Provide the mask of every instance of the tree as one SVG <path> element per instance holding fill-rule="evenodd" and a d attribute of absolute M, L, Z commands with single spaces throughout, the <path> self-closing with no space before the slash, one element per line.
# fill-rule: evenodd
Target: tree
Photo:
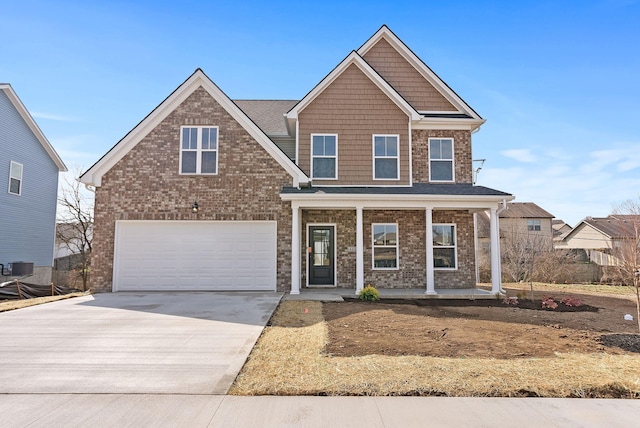
<path fill-rule="evenodd" d="M 611 253 L 616 259 L 615 269 L 621 282 L 626 285 L 632 286 L 634 290 L 636 301 L 638 327 L 640 332 L 640 196 L 636 199 L 629 199 L 616 206 L 612 216 L 618 223 L 619 236 L 614 238 Z"/>
<path fill-rule="evenodd" d="M 501 242 L 501 248 L 502 268 L 504 273 L 509 276 L 515 282 L 530 282 L 531 299 L 534 300 L 533 281 L 533 277 L 536 263 L 541 256 L 552 251 L 549 241 L 549 237 L 528 230 L 513 223 L 510 228 L 500 230 L 503 234 L 504 238 Z"/>
<path fill-rule="evenodd" d="M 79 169 L 74 172 L 75 177 L 64 176 L 59 192 L 56 235 L 57 241 L 63 245 L 72 255 L 77 255 L 79 260 L 77 268 L 78 274 L 82 280 L 82 290 L 86 292 L 90 271 L 90 257 L 92 248 L 93 226 L 93 195 L 88 192 L 76 177 L 80 177 L 82 173 Z"/>

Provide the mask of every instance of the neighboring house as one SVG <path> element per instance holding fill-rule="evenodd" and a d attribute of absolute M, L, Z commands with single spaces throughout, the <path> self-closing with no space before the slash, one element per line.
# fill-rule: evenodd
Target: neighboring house
<path fill-rule="evenodd" d="M 66 171 L 66 167 L 12 88 L 9 84 L 0 84 L 0 220 L 0 264 L 5 265 L 3 274 L 7 274 L 9 264 L 13 269 L 13 273 L 19 276 L 28 271 L 28 266 L 33 262 L 34 270 L 30 282 L 46 284 L 50 282 L 53 261 L 58 178 L 60 172 Z M 12 278 L 2 275 L 0 282 Z M 23 262 L 27 264 L 19 267 L 14 262 Z"/>
<path fill-rule="evenodd" d="M 570 232 L 573 228 L 560 219 L 553 219 L 552 222 L 552 228 L 553 238 L 554 242 L 561 241 L 564 235 Z"/>
<path fill-rule="evenodd" d="M 543 241 L 545 246 L 549 249 L 553 249 L 553 244 L 554 230 L 552 224 L 552 220 L 554 216 L 536 204 L 531 202 L 509 202 L 506 209 L 499 212 L 500 224 L 500 232 L 501 240 L 512 239 L 527 239 L 534 236 L 538 241 Z M 487 213 L 478 214 L 477 220 L 479 249 L 490 249 L 489 218 Z"/>
<path fill-rule="evenodd" d="M 357 50 L 352 52 L 300 101 L 232 101 L 199 68 L 179 87 L 82 176 L 81 181 L 96 187 L 92 280 L 92 289 L 103 291 L 146 290 L 278 290 L 298 294 L 302 288 L 339 287 L 358 291 L 369 283 L 381 288 L 414 288 L 433 295 L 454 288 L 475 288 L 474 213 L 489 210 L 494 248 L 492 292 L 501 292 L 497 209 L 513 198 L 509 193 L 473 185 L 471 136 L 485 121 L 388 29 L 385 25 Z"/>
<path fill-rule="evenodd" d="M 620 248 L 626 240 L 634 239 L 634 231 L 633 224 L 639 221 L 637 216 L 629 215 L 610 215 L 603 218 L 587 217 L 580 222 L 573 230 L 563 236 L 562 241 L 556 243 L 555 248 L 562 249 L 584 250 L 589 260 L 594 263 L 600 266 L 616 266 L 618 261 L 615 255 L 616 250 Z"/>

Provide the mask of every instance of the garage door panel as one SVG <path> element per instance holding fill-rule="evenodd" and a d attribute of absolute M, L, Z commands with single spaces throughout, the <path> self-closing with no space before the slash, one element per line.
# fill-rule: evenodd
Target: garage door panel
<path fill-rule="evenodd" d="M 121 221 L 117 222 L 114 259 L 114 290 L 124 291 L 130 290 L 276 290 L 276 222 L 154 221 Z"/>

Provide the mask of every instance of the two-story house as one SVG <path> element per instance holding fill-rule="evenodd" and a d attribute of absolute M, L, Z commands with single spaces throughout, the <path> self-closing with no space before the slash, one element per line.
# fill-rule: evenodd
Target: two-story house
<path fill-rule="evenodd" d="M 81 181 L 96 187 L 92 282 L 95 290 L 279 290 L 296 294 L 306 287 L 339 287 L 357 291 L 370 283 L 380 288 L 413 288 L 436 296 L 454 288 L 475 289 L 474 213 L 489 211 L 492 249 L 493 293 L 501 292 L 497 210 L 513 197 L 509 193 L 473 185 L 471 136 L 485 121 L 384 25 L 356 51 L 352 52 L 299 101 L 233 101 L 199 69 L 84 174 Z"/>
<path fill-rule="evenodd" d="M 32 275 L 29 281 L 34 283 L 47 284 L 51 281 L 55 234 L 58 177 L 60 172 L 66 171 L 66 167 L 13 89 L 10 84 L 0 84 L 0 262 L 2 270 L 1 282 L 11 278 Z"/>

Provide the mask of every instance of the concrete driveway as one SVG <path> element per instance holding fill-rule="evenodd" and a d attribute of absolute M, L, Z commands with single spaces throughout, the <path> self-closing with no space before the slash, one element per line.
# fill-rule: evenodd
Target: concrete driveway
<path fill-rule="evenodd" d="M 132 293 L 106 293 L 55 302 L 0 314 L 0 394 L 92 393 L 97 394 L 225 394 L 232 383 L 281 298 L 281 293 L 236 292 L 232 293 L 197 292 L 180 292 Z"/>

